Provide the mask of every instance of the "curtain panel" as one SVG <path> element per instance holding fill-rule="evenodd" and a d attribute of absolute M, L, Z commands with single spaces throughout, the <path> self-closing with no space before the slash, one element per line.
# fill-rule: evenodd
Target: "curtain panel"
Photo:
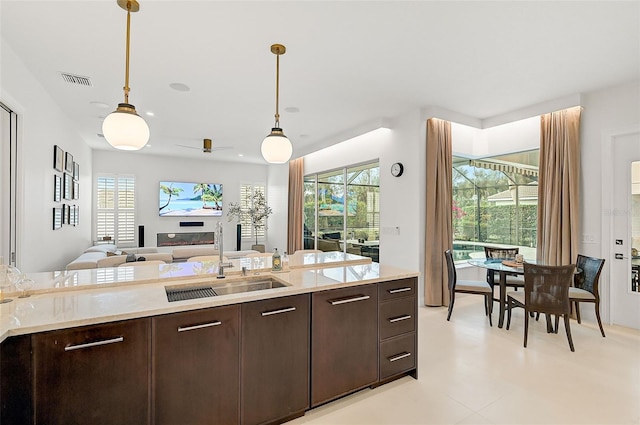
<path fill-rule="evenodd" d="M 290 255 L 303 248 L 303 219 L 304 197 L 304 158 L 298 158 L 289 161 L 288 204 L 288 221 L 287 244 L 287 251 Z"/>
<path fill-rule="evenodd" d="M 580 162 L 579 129 L 581 108 L 575 107 L 541 116 L 541 130 L 538 199 L 537 244 L 537 259 L 544 264 L 553 265 L 575 264 L 578 252 L 579 216 L 579 184 Z"/>
<path fill-rule="evenodd" d="M 426 160 L 426 199 L 425 270 L 424 274 L 425 296 L 424 304 L 428 306 L 437 306 L 448 305 L 449 297 L 447 283 L 447 269 L 444 251 L 452 248 L 452 147 L 450 122 L 438 119 L 432 118 L 427 121 Z"/>

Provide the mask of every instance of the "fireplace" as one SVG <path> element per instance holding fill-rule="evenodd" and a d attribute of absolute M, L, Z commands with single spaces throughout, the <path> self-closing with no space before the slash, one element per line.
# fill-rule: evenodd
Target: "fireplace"
<path fill-rule="evenodd" d="M 186 232 L 182 233 L 157 233 L 157 247 L 168 246 L 200 245 L 209 244 L 215 244 L 214 236 L 214 232 Z"/>

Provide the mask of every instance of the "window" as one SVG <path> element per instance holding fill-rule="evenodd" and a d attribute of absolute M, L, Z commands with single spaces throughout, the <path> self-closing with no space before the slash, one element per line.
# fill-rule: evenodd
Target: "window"
<path fill-rule="evenodd" d="M 102 175 L 97 177 L 96 188 L 97 198 L 96 227 L 95 231 L 96 239 L 100 240 L 105 236 L 111 236 L 115 244 L 122 245 L 135 245 L 135 178 L 131 176 Z"/>
<path fill-rule="evenodd" d="M 379 236 L 380 220 L 379 187 L 380 174 L 378 162 L 355 165 L 340 169 L 304 176 L 304 249 L 315 248 L 325 251 L 337 250 L 370 257 L 375 261 L 379 261 Z"/>
<path fill-rule="evenodd" d="M 241 184 L 240 189 L 240 206 L 243 211 L 245 211 L 252 207 L 252 197 L 254 193 L 261 192 L 266 198 L 266 190 L 265 185 L 249 184 Z M 251 220 L 246 214 L 240 221 L 241 227 L 241 237 L 244 239 L 250 239 L 265 238 L 265 226 L 255 230 L 252 225 Z"/>
<path fill-rule="evenodd" d="M 453 221 L 454 256 L 456 260 L 464 260 L 477 256 L 484 257 L 484 245 L 498 246 L 502 245 L 517 246 L 527 259 L 534 259 L 536 255 L 537 231 L 538 170 L 539 150 L 535 150 L 475 160 L 461 157 L 453 157 Z"/>

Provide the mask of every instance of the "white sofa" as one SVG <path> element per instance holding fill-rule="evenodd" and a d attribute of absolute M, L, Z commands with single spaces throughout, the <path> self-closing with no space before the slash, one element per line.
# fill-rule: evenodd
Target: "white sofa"
<path fill-rule="evenodd" d="M 130 261 L 134 260 L 137 261 L 142 257 L 149 261 L 156 260 L 160 260 L 166 263 L 179 262 L 183 262 L 192 257 L 206 255 L 218 255 L 220 251 L 213 245 L 195 245 L 171 247 L 164 247 L 124 248 L 120 249 L 114 244 L 99 244 L 88 248 L 78 257 L 71 262 L 66 266 L 66 270 L 70 270 L 89 269 L 107 267 L 115 267 L 126 262 L 128 255 Z M 242 251 L 224 251 L 224 256 L 229 259 L 245 257 L 247 254 L 258 252 L 254 250 L 246 250 Z"/>

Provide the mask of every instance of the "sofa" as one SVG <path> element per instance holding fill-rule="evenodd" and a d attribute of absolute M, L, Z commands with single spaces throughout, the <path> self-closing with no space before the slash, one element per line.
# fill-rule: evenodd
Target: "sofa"
<path fill-rule="evenodd" d="M 195 245 L 171 247 L 162 247 L 124 248 L 120 249 L 114 244 L 99 244 L 88 248 L 79 256 L 67 265 L 65 270 L 71 270 L 90 269 L 108 267 L 116 267 L 123 263 L 146 260 L 148 261 L 159 260 L 167 263 L 187 261 L 191 257 L 206 255 L 218 255 L 220 251 L 213 245 Z M 243 251 L 224 251 L 224 256 L 230 259 L 244 257 L 251 253 L 258 252 L 254 250 L 245 250 Z"/>

